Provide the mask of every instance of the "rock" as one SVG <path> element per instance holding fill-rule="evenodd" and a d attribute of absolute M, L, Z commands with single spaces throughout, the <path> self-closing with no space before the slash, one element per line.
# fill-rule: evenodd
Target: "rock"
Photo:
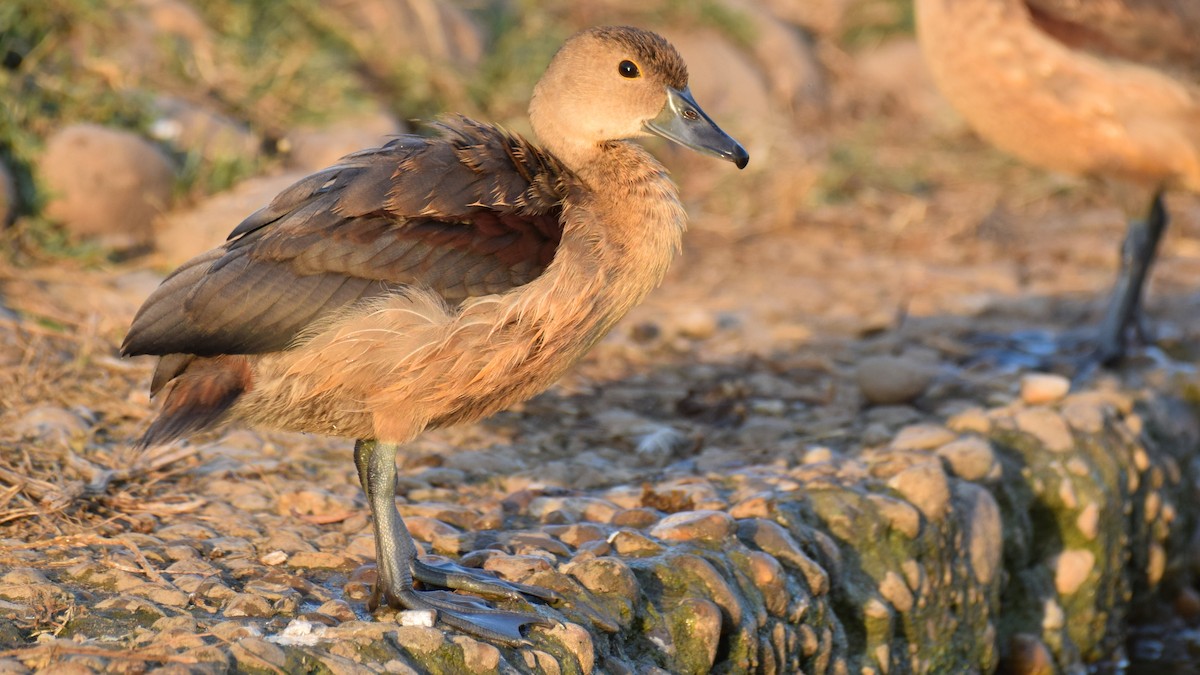
<path fill-rule="evenodd" d="M 333 165 L 345 155 L 362 150 L 382 146 L 392 136 L 407 132 L 405 126 L 388 113 L 380 111 L 375 113 L 340 119 L 324 127 L 301 127 L 288 133 L 285 138 L 287 145 L 287 164 L 289 168 L 306 171 L 316 171 Z"/>
<path fill-rule="evenodd" d="M 889 445 L 890 449 L 899 451 L 910 450 L 930 450 L 951 442 L 957 439 L 957 435 L 944 427 L 932 424 L 919 424 L 907 426 L 901 429 Z"/>
<path fill-rule="evenodd" d="M 287 672 L 287 656 L 283 649 L 259 637 L 246 637 L 229 646 L 230 653 L 239 664 L 239 670 L 252 672 L 264 669 L 277 672 Z"/>
<path fill-rule="evenodd" d="M 697 340 L 704 340 L 709 338 L 717 332 L 718 324 L 715 314 L 700 307 L 692 307 L 675 318 L 675 325 L 680 335 L 687 338 Z"/>
<path fill-rule="evenodd" d="M 264 618 L 273 616 L 275 612 L 270 603 L 265 599 L 259 596 L 246 593 L 236 593 L 225 602 L 222 611 L 223 615 L 230 618 L 239 617 L 249 617 Z"/>
<path fill-rule="evenodd" d="M 697 511 L 688 511 L 672 514 L 664 518 L 651 528 L 650 535 L 666 541 L 699 541 L 709 543 L 720 543 L 734 531 L 735 525 L 733 518 L 723 511 L 701 510 Z"/>
<path fill-rule="evenodd" d="M 999 478 L 1001 469 L 992 446 L 987 440 L 977 437 L 966 437 L 950 442 L 938 448 L 935 453 L 945 461 L 953 475 L 964 480 L 974 481 Z"/>
<path fill-rule="evenodd" d="M 1060 595 L 1071 595 L 1080 588 L 1094 569 L 1095 563 L 1095 556 L 1091 551 L 1084 549 L 1068 549 L 1058 555 L 1052 565 L 1055 576 L 1055 586 Z"/>
<path fill-rule="evenodd" d="M 1063 418 L 1053 410 L 1043 407 L 1037 407 L 1019 411 L 1015 418 L 1016 424 L 1018 429 L 1033 436 L 1051 452 L 1066 452 L 1075 446 L 1074 438 L 1069 428 Z"/>
<path fill-rule="evenodd" d="M 276 195 L 306 175 L 303 171 L 275 176 L 253 178 L 239 184 L 231 190 L 208 198 L 187 211 L 174 212 L 164 217 L 157 235 L 157 247 L 166 266 L 176 266 L 202 252 L 222 244 L 237 225 L 254 211 L 268 204 Z"/>
<path fill-rule="evenodd" d="M 1019 633 L 1012 636 L 1009 646 L 1009 652 L 1001 667 L 1001 671 L 1015 675 L 1053 675 L 1058 672 L 1052 653 L 1042 640 L 1033 634 Z"/>
<path fill-rule="evenodd" d="M 57 446 L 67 446 L 72 439 L 85 437 L 90 426 L 82 417 L 71 411 L 55 406 L 40 406 L 24 414 L 13 424 L 12 431 L 22 438 L 44 440 Z"/>
<path fill-rule="evenodd" d="M 834 36 L 842 30 L 844 18 L 852 0 L 810 0 L 800 3 L 789 0 L 764 0 L 763 5 L 780 18 L 795 25 L 804 27 L 820 35 L 827 36 Z"/>
<path fill-rule="evenodd" d="M 92 241 L 115 249 L 132 249 L 151 246 L 155 240 L 154 222 L 169 206 L 176 171 L 163 152 L 149 142 L 132 133 L 93 124 L 75 124 L 61 129 L 49 137 L 39 164 L 39 171 L 47 201 L 44 211 L 46 216 L 62 223 L 74 239 Z"/>
<path fill-rule="evenodd" d="M 261 155 L 262 141 L 243 124 L 204 105 L 174 96 L 162 95 L 155 100 L 154 105 L 157 116 L 150 129 L 151 135 L 181 152 L 196 156 L 210 169 L 214 163 L 255 162 Z"/>
<path fill-rule="evenodd" d="M 779 19 L 774 12 L 762 7 L 762 3 L 745 0 L 723 0 L 723 4 L 740 15 L 747 24 L 754 37 L 748 46 L 766 77 L 772 96 L 785 111 L 792 113 L 793 119 L 813 119 L 828 107 L 829 92 L 824 69 L 815 51 L 813 41 L 801 31 Z"/>
<path fill-rule="evenodd" d="M 1056 402 L 1062 399 L 1068 394 L 1071 384 L 1069 379 L 1061 375 L 1041 373 L 1027 373 L 1022 376 L 1020 382 L 1020 395 L 1023 402 L 1030 406 L 1041 405 Z"/>
<path fill-rule="evenodd" d="M 907 358 L 892 356 L 872 356 L 859 362 L 856 379 L 865 398 L 871 403 L 877 405 L 892 405 L 906 403 L 916 399 L 926 390 L 933 378 L 933 370 L 927 365 Z"/>
<path fill-rule="evenodd" d="M 903 497 L 914 505 L 928 518 L 935 521 L 940 520 L 945 514 L 950 496 L 950 492 L 946 476 L 939 463 L 934 461 L 925 461 L 903 470 L 888 479 L 888 485 L 898 491 Z"/>
<path fill-rule="evenodd" d="M 967 551 L 974 575 L 982 584 L 989 585 L 995 580 L 1001 567 L 1003 550 L 1003 523 L 999 507 L 991 493 L 975 484 L 969 483 L 958 483 L 955 488 L 956 493 L 965 505 L 964 509 Z"/>
<path fill-rule="evenodd" d="M 467 672 L 480 674 L 498 672 L 501 656 L 500 651 L 492 645 L 464 636 L 456 636 L 451 639 L 461 649 L 463 660 L 463 665 Z"/>
<path fill-rule="evenodd" d="M 385 77 L 394 77 L 397 64 L 416 59 L 423 59 L 429 64 L 451 64 L 459 70 L 469 70 L 478 64 L 484 54 L 484 36 L 480 29 L 465 11 L 450 3 L 415 0 L 322 0 L 321 5 L 325 10 L 323 18 L 345 24 L 346 34 L 355 36 L 359 54 L 367 55 L 366 64 L 369 70 Z"/>
<path fill-rule="evenodd" d="M 335 515 L 340 516 L 357 511 L 357 507 L 352 499 L 325 490 L 314 488 L 306 488 L 300 490 L 285 492 L 279 495 L 276 506 L 277 512 L 283 515 L 294 515 L 322 517 Z"/>

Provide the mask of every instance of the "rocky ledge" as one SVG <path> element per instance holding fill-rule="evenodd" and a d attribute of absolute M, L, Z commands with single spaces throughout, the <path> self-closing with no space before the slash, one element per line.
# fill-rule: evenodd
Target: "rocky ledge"
<path fill-rule="evenodd" d="M 888 408 L 874 408 L 876 441 L 831 447 L 811 443 L 756 464 L 699 457 L 667 463 L 649 480 L 589 489 L 553 488 L 529 479 L 495 489 L 494 467 L 521 463 L 502 448 L 462 454 L 459 462 L 409 467 L 401 481 L 402 511 L 415 535 L 435 554 L 456 557 L 506 578 L 554 589 L 568 599 L 561 607 L 528 606 L 553 624 L 529 630 L 527 647 L 501 648 L 447 630 L 417 612 L 368 616 L 362 608 L 373 573 L 370 531 L 348 472 L 335 490 L 308 488 L 272 495 L 248 488 L 237 477 L 271 470 L 272 449 L 242 431 L 225 437 L 196 468 L 210 498 L 189 520 L 113 536 L 78 534 L 34 543 L 5 540 L 0 608 L 0 672 L 22 672 L 51 664 L 78 672 L 288 672 L 929 673 L 993 671 L 1003 657 L 1015 672 L 1081 672 L 1082 665 L 1121 654 L 1132 614 L 1176 599 L 1191 574 L 1196 474 L 1193 458 L 1200 434 L 1195 410 L 1185 403 L 1187 379 L 1156 371 L 1154 389 L 1117 386 L 1113 378 L 1073 394 L 1058 376 L 1011 376 L 1013 396 L 913 420 L 888 427 Z M 647 452 L 688 442 L 668 427 L 644 431 L 634 452 Z M 22 628 L 66 603 L 77 607 L 30 642 Z M 269 523 L 298 520 L 302 529 L 273 531 Z M 262 515 L 241 526 L 239 513 Z"/>

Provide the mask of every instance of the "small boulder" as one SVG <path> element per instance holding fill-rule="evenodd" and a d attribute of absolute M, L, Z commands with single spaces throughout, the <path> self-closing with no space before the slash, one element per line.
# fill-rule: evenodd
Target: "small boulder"
<path fill-rule="evenodd" d="M 59 130 L 48 139 L 40 164 L 41 177 L 48 200 L 45 210 L 47 217 L 62 222 L 73 238 L 92 240 L 104 246 L 120 249 L 131 249 L 152 245 L 154 238 L 154 221 L 169 205 L 175 174 L 174 168 L 164 153 L 151 143 L 133 133 L 92 124 L 75 124 Z"/>

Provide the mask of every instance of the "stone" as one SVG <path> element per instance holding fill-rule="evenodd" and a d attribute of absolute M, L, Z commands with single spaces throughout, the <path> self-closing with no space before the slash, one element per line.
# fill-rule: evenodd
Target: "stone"
<path fill-rule="evenodd" d="M 275 612 L 272 606 L 266 599 L 259 596 L 246 593 L 236 593 L 225 602 L 222 609 L 222 614 L 227 617 L 247 617 L 264 618 L 273 616 Z"/>
<path fill-rule="evenodd" d="M 60 129 L 49 137 L 39 164 L 39 172 L 47 200 L 44 212 L 48 218 L 61 222 L 74 239 L 92 241 L 107 247 L 125 250 L 152 246 L 155 240 L 155 220 L 169 208 L 176 171 L 164 153 L 151 143 L 131 132 L 90 124 L 75 124 Z"/>
<path fill-rule="evenodd" d="M 858 385 L 867 401 L 876 405 L 893 405 L 911 402 L 925 392 L 933 378 L 934 372 L 928 365 L 908 358 L 886 355 L 868 357 L 859 362 L 856 375 Z"/>
<path fill-rule="evenodd" d="M 1084 549 L 1068 549 L 1059 554 L 1051 565 L 1055 575 L 1055 587 L 1060 595 L 1069 595 L 1074 593 L 1081 587 L 1093 570 L 1095 565 L 1095 556 L 1091 551 Z"/>
<path fill-rule="evenodd" d="M 1008 656 L 1004 659 L 1001 667 L 1001 671 L 1015 675 L 1055 675 L 1058 671 L 1052 652 L 1041 639 L 1034 635 L 1025 633 L 1013 634 L 1010 640 Z"/>
<path fill-rule="evenodd" d="M 1003 550 L 1003 525 L 999 507 L 991 493 L 979 486 L 972 483 L 958 483 L 955 488 L 956 493 L 964 504 L 964 510 L 967 549 L 972 570 L 976 578 L 985 585 L 990 585 L 996 578 L 1001 567 Z"/>
<path fill-rule="evenodd" d="M 406 127 L 388 112 L 380 111 L 341 118 L 321 127 L 300 127 L 289 132 L 285 137 L 287 148 L 287 164 L 289 168 L 306 171 L 316 171 L 332 166 L 345 156 L 357 151 L 383 146 L 393 136 L 407 132 Z"/>
<path fill-rule="evenodd" d="M 700 307 L 692 307 L 675 318 L 675 325 L 680 335 L 693 340 L 704 340 L 710 338 L 716 333 L 718 325 L 715 314 Z"/>
<path fill-rule="evenodd" d="M 964 480 L 975 481 L 1000 478 L 1001 469 L 991 444 L 985 439 L 973 436 L 956 440 L 937 448 L 936 452 L 945 462 L 953 475 Z"/>
<path fill-rule="evenodd" d="M 12 426 L 12 431 L 20 438 L 44 440 L 58 446 L 67 446 L 72 439 L 85 437 L 90 425 L 80 416 L 74 412 L 56 406 L 44 405 L 35 408 L 20 416 Z"/>
<path fill-rule="evenodd" d="M 450 639 L 461 649 L 464 667 L 469 673 L 481 674 L 498 672 L 502 653 L 494 646 L 466 636 L 456 636 Z"/>
<path fill-rule="evenodd" d="M 898 612 L 907 612 L 912 609 L 914 602 L 912 593 L 901 576 L 892 570 L 888 570 L 879 586 L 880 595 L 888 601 Z"/>
<path fill-rule="evenodd" d="M 1074 438 L 1068 426 L 1061 416 L 1053 410 L 1045 407 L 1036 407 L 1019 411 L 1015 418 L 1018 429 L 1033 436 L 1051 452 L 1065 452 L 1073 448 L 1075 444 Z"/>
<path fill-rule="evenodd" d="M 700 510 L 681 512 L 669 515 L 654 525 L 649 531 L 652 536 L 668 541 L 700 541 L 710 543 L 719 543 L 732 534 L 735 528 L 735 522 L 730 515 L 722 511 Z"/>
<path fill-rule="evenodd" d="M 933 461 L 925 461 L 914 465 L 897 473 L 888 480 L 888 485 L 898 491 L 903 497 L 914 505 L 928 518 L 935 521 L 940 520 L 946 513 L 950 496 L 948 479 L 939 462 Z"/>
<path fill-rule="evenodd" d="M 1070 380 L 1062 375 L 1042 373 L 1027 373 L 1021 376 L 1020 385 L 1020 397 L 1023 402 L 1032 406 L 1050 404 L 1061 400 L 1068 394 L 1071 384 Z"/>
<path fill-rule="evenodd" d="M 904 427 L 896 435 L 889 445 L 892 450 L 930 450 L 944 445 L 957 439 L 958 435 L 940 425 L 932 424 L 917 424 Z"/>
<path fill-rule="evenodd" d="M 157 116 L 150 126 L 150 133 L 153 137 L 183 153 L 192 155 L 210 168 L 216 163 L 256 162 L 260 157 L 262 142 L 245 124 L 221 113 L 205 104 L 169 95 L 159 95 L 153 105 Z"/>
<path fill-rule="evenodd" d="M 450 63 L 458 70 L 469 71 L 479 63 L 484 53 L 484 34 L 467 12 L 451 3 L 427 3 L 420 0 L 396 0 L 385 2 L 374 0 L 321 0 L 324 20 L 341 22 L 346 35 L 355 35 L 357 53 L 366 55 L 366 69 L 381 77 L 394 77 L 397 63 L 410 62 L 417 59 L 431 65 Z"/>

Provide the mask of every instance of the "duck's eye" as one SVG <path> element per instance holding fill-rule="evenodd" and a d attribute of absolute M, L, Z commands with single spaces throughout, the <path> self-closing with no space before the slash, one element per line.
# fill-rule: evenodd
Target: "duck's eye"
<path fill-rule="evenodd" d="M 619 65 L 619 72 L 623 77 L 632 79 L 640 76 L 640 72 L 638 66 L 633 62 L 629 60 L 623 60 Z"/>

